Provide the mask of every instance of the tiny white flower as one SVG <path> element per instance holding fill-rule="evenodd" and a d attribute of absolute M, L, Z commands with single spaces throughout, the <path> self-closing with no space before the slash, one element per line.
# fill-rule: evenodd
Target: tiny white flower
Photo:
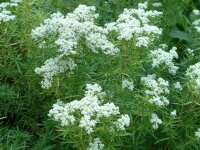
<path fill-rule="evenodd" d="M 105 145 L 101 142 L 99 138 L 95 138 L 92 144 L 90 141 L 89 146 L 87 149 L 88 150 L 103 150 L 103 149 Z"/>
<path fill-rule="evenodd" d="M 174 83 L 174 88 L 180 91 L 184 90 L 183 89 L 180 83 L 181 82 L 178 82 Z"/>
<path fill-rule="evenodd" d="M 118 119 L 117 122 L 114 123 L 118 129 L 123 130 L 125 130 L 125 126 L 129 126 L 130 124 L 130 118 L 126 113 L 125 115 L 121 115 L 121 118 Z"/>
<path fill-rule="evenodd" d="M 126 79 L 122 80 L 122 88 L 125 89 L 126 88 L 132 91 L 133 91 L 134 87 L 133 82 L 131 81 L 127 81 L 129 80 Z"/>
<path fill-rule="evenodd" d="M 177 114 L 176 110 L 174 110 L 169 114 L 174 117 L 178 115 Z"/>
<path fill-rule="evenodd" d="M 200 128 L 197 128 L 199 129 L 195 132 L 195 135 L 199 141 L 200 137 Z"/>
<path fill-rule="evenodd" d="M 193 10 L 193 12 L 195 15 L 199 15 L 200 13 L 200 11 L 198 10 Z"/>
<path fill-rule="evenodd" d="M 169 94 L 169 88 L 168 90 L 169 84 L 170 83 L 162 78 L 160 78 L 156 79 L 156 77 L 153 73 L 153 75 L 149 75 L 146 77 L 142 77 L 141 80 L 146 89 L 145 92 L 145 93 L 149 99 L 148 101 L 152 104 L 156 105 L 157 106 L 165 106 L 169 105 L 169 100 L 164 96 L 167 94 Z"/>
<path fill-rule="evenodd" d="M 188 47 L 187 52 L 192 56 L 194 56 L 194 50 L 193 50 L 189 48 Z"/>
<path fill-rule="evenodd" d="M 195 90 L 199 90 L 200 88 L 200 62 L 199 62 L 195 64 L 190 66 L 187 70 L 186 72 L 186 76 L 188 77 L 190 81 L 189 81 L 194 88 Z"/>
<path fill-rule="evenodd" d="M 154 6 L 152 7 L 161 7 L 162 5 L 162 3 L 160 2 L 155 3 L 151 4 Z"/>
<path fill-rule="evenodd" d="M 152 117 L 150 121 L 152 124 L 153 129 L 157 130 L 158 129 L 160 124 L 162 124 L 162 120 L 158 118 L 157 114 L 153 113 L 152 112 Z"/>
<path fill-rule="evenodd" d="M 193 23 L 194 27 L 199 34 L 200 32 L 200 18 L 197 18 L 193 21 L 192 25 Z M 193 10 L 193 13 L 198 17 L 199 17 L 200 13 L 200 11 L 198 10 Z"/>

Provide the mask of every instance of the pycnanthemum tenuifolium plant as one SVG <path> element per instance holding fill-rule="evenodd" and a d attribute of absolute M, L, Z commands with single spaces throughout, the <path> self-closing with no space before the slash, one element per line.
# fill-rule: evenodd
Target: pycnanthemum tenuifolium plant
<path fill-rule="evenodd" d="M 22 0 L 11 0 L 10 2 L 6 2 L 0 3 L 0 23 L 3 22 L 7 22 L 15 19 L 16 17 L 16 16 L 12 14 L 12 12 L 8 9 L 11 9 L 13 7 L 17 7 L 19 4 L 20 2 L 21 4 Z"/>
<path fill-rule="evenodd" d="M 187 70 L 186 75 L 189 79 L 190 84 L 191 82 L 192 88 L 193 86 L 195 90 L 199 90 L 200 88 L 200 62 L 198 63 L 197 63 L 193 65 L 190 66 Z"/>
<path fill-rule="evenodd" d="M 93 142 L 94 143 L 89 143 L 89 148 L 88 146 L 87 150 L 102 150 L 104 147 L 104 143 L 103 145 L 99 138 L 95 138 Z"/>
<path fill-rule="evenodd" d="M 162 124 L 162 120 L 158 118 L 157 114 L 153 113 L 152 116 L 151 120 L 150 121 L 152 124 L 153 129 L 157 130 L 158 129 L 160 124 Z"/>
<path fill-rule="evenodd" d="M 197 19 L 193 21 L 194 29 L 195 27 L 196 31 L 200 33 L 200 18 L 199 20 L 200 15 L 200 11 L 198 10 L 193 10 L 194 15 L 198 18 Z"/>
<path fill-rule="evenodd" d="M 177 114 L 176 110 L 173 110 L 170 114 L 171 116 L 176 117 L 177 115 Z"/>
<path fill-rule="evenodd" d="M 57 55 L 55 58 L 51 58 L 45 61 L 45 65 L 40 68 L 36 68 L 36 72 L 44 77 L 43 81 L 41 83 L 43 88 L 49 89 L 52 85 L 53 76 L 54 76 L 65 71 L 69 68 L 72 70 L 74 69 L 76 65 L 72 57 L 77 55 L 78 57 L 80 51 L 85 48 L 80 45 L 85 45 L 95 53 L 98 53 L 100 49 L 104 54 L 113 55 L 119 51 L 119 49 L 115 48 L 113 44 L 108 40 L 106 35 L 108 34 L 107 29 L 96 25 L 94 20 L 97 19 L 99 15 L 95 13 L 95 7 L 90 5 L 90 7 L 83 5 L 79 5 L 74 11 L 73 13 L 69 13 L 65 16 L 60 13 L 56 13 L 52 14 L 50 18 L 45 20 L 44 23 L 32 31 L 32 38 L 36 40 L 42 39 L 41 47 L 46 47 L 45 44 L 49 46 L 49 42 L 45 41 L 52 37 L 53 39 L 51 46 L 55 47 L 55 51 L 57 51 Z M 66 59 L 71 61 L 63 62 L 67 60 Z M 54 67 L 51 68 L 52 63 Z"/>
<path fill-rule="evenodd" d="M 186 49 L 189 54 L 189 55 L 194 56 L 194 51 L 195 50 L 188 48 Z"/>
<path fill-rule="evenodd" d="M 77 65 L 73 60 L 74 59 L 68 58 L 63 58 L 62 59 L 63 55 L 61 55 L 57 56 L 58 57 L 48 59 L 45 61 L 43 66 L 39 68 L 36 68 L 35 71 L 36 73 L 44 76 L 44 78 L 41 82 L 42 89 L 43 88 L 47 88 L 47 89 L 51 87 L 52 85 L 52 81 L 54 76 L 60 73 L 62 73 L 68 70 L 68 71 L 72 71 Z"/>
<path fill-rule="evenodd" d="M 162 44 L 161 47 L 156 50 L 150 51 L 150 55 L 152 58 L 152 67 L 154 68 L 158 68 L 162 65 L 164 65 L 172 75 L 175 75 L 177 71 L 180 68 L 176 66 L 175 66 L 173 62 L 174 57 L 175 58 L 178 59 L 178 55 L 176 51 L 176 49 L 178 48 L 174 47 L 168 52 L 165 51 L 166 47 L 166 45 L 164 44 Z"/>
<path fill-rule="evenodd" d="M 166 95 L 170 92 L 168 88 L 169 88 L 169 82 L 160 77 L 161 78 L 156 79 L 156 75 L 152 74 L 154 75 L 149 75 L 146 77 L 142 77 L 141 80 L 144 85 L 146 89 L 145 91 L 146 97 L 147 97 L 149 102 L 152 104 L 159 106 L 165 106 L 169 105 L 169 101 L 166 97 Z"/>
<path fill-rule="evenodd" d="M 133 81 L 129 81 L 128 79 L 123 79 L 122 82 L 122 89 L 127 89 L 131 91 L 133 91 L 134 88 Z"/>
<path fill-rule="evenodd" d="M 183 89 L 180 83 L 181 82 L 177 82 L 175 83 L 174 84 L 174 88 L 178 90 L 178 91 L 182 91 Z"/>
<path fill-rule="evenodd" d="M 130 122 L 130 119 L 128 115 L 121 115 L 120 117 L 119 107 L 115 106 L 113 102 L 103 104 L 105 94 L 106 93 L 102 92 L 102 88 L 97 84 L 87 84 L 86 86 L 85 97 L 80 100 L 75 100 L 71 102 L 66 104 L 60 101 L 53 105 L 53 107 L 49 112 L 49 116 L 53 118 L 55 121 L 59 121 L 63 127 L 72 125 L 73 126 L 86 129 L 85 130 L 85 132 L 91 136 L 93 132 L 94 133 L 99 130 L 105 130 L 102 126 L 106 121 L 108 126 L 109 125 L 111 133 L 113 132 L 114 135 L 117 135 L 114 130 L 125 130 L 125 127 L 129 126 Z M 102 147 L 103 146 L 98 146 L 100 141 L 97 141 L 92 144 L 89 144 L 90 147 L 97 147 L 95 148 Z M 118 118 L 117 120 L 115 119 Z"/>
<path fill-rule="evenodd" d="M 200 129 L 199 127 L 197 131 L 195 131 L 195 135 L 198 140 L 200 139 Z"/>
<path fill-rule="evenodd" d="M 151 18 L 154 18 L 159 16 L 162 15 L 162 12 L 159 12 L 155 10 L 154 11 L 150 10 L 148 10 L 148 3 L 146 2 L 144 3 L 139 3 L 138 5 L 138 9 L 124 9 L 123 13 L 119 15 L 119 17 L 116 22 L 114 22 L 106 24 L 108 31 L 113 31 L 117 32 L 118 36 L 117 35 L 118 40 L 123 40 L 130 41 L 131 39 L 135 40 L 135 46 L 138 47 L 148 47 L 148 46 L 154 39 L 162 34 L 162 29 L 156 26 L 151 23 Z"/>
<path fill-rule="evenodd" d="M 22 150 L 28 149 L 69 150 L 133 150 L 145 149 L 152 150 L 156 149 L 175 150 L 199 150 L 200 144 L 199 120 L 200 116 L 199 101 L 199 36 L 199 10 L 192 11 L 192 9 L 199 9 L 200 2 L 196 0 L 186 0 L 182 1 L 166 0 L 161 3 L 157 0 L 148 0 L 148 3 L 141 0 L 131 1 L 109 0 L 61 0 L 57 1 L 53 0 L 1 0 L 5 2 L 0 4 L 0 80 L 0 124 L 0 149 L 5 150 L 9 149 Z M 95 83 L 96 81 L 105 89 L 106 95 L 98 84 L 87 84 L 85 94 L 82 89 L 86 83 Z M 43 89 L 39 88 L 40 80 Z M 50 91 L 43 91 L 50 88 Z"/>
<path fill-rule="evenodd" d="M 152 6 L 155 7 L 161 7 L 162 5 L 162 3 L 160 2 L 155 2 L 157 3 L 153 3 Z"/>

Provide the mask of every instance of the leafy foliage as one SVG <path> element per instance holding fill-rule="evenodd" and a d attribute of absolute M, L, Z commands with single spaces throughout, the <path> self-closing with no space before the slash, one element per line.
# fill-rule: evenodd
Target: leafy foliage
<path fill-rule="evenodd" d="M 125 8 L 135 8 L 137 4 L 145 0 L 126 0 L 124 1 L 118 0 L 36 0 L 24 0 L 13 12 L 16 16 L 16 20 L 1 23 L 0 30 L 0 150 L 21 150 L 25 149 L 44 150 L 64 149 L 75 150 L 79 147 L 86 146 L 82 138 L 89 137 L 81 129 L 72 128 L 62 127 L 57 123 L 49 119 L 47 115 L 52 106 L 58 99 L 62 99 L 66 104 L 75 99 L 81 99 L 84 94 L 85 85 L 88 83 L 97 83 L 102 86 L 107 95 L 105 102 L 113 102 L 120 108 L 120 112 L 130 116 L 131 123 L 125 132 L 121 132 L 116 136 L 109 135 L 107 132 L 98 132 L 103 140 L 110 150 L 117 149 L 129 150 L 152 149 L 171 149 L 176 150 L 185 149 L 198 150 L 200 146 L 199 140 L 195 136 L 195 132 L 200 126 L 200 96 L 199 91 L 195 91 L 185 75 L 188 67 L 199 62 L 200 50 L 199 35 L 192 26 L 194 17 L 192 11 L 195 9 L 200 9 L 200 2 L 195 0 L 186 0 L 182 1 L 168 0 L 148 0 L 149 4 L 156 2 L 161 2 L 162 6 L 157 8 L 158 11 L 162 11 L 163 15 L 161 19 L 153 20 L 157 25 L 163 29 L 163 33 L 148 49 L 135 47 L 134 43 L 123 40 L 118 43 L 114 33 L 109 35 L 109 40 L 122 50 L 121 52 L 113 56 L 99 54 L 95 54 L 88 49 L 84 44 L 80 45 L 81 50 L 78 58 L 75 59 L 78 66 L 73 73 L 63 73 L 54 78 L 53 86 L 48 90 L 42 89 L 40 85 L 41 77 L 34 72 L 35 68 L 39 66 L 48 58 L 54 55 L 54 52 L 49 49 L 45 51 L 38 48 L 38 43 L 31 39 L 31 33 L 34 28 L 38 26 L 53 13 L 59 11 L 65 14 L 73 11 L 79 4 L 83 4 L 96 7 L 96 11 L 100 16 L 96 23 L 102 27 L 107 23 L 115 21 Z M 148 99 L 150 97 L 145 96 L 145 86 L 140 82 L 141 77 L 145 77 L 149 74 L 155 74 L 167 80 L 171 83 L 170 87 L 170 95 L 166 98 L 170 99 L 170 105 L 162 108 L 149 104 Z M 159 45 L 165 43 L 170 47 L 176 46 L 179 57 L 176 62 L 179 68 L 177 75 L 172 75 L 162 67 L 158 69 L 152 69 L 151 65 L 152 61 L 149 55 L 150 50 L 155 50 Z M 151 122 L 151 114 L 156 112 L 163 123 L 159 126 L 158 130 L 153 130 Z M 126 89 L 122 89 L 122 82 L 124 78 L 133 81 L 134 87 L 133 91 Z M 171 85 L 178 81 L 183 85 L 183 91 L 179 91 Z M 177 110 L 177 116 L 173 118 L 170 114 L 173 110 Z M 187 52 L 188 47 L 194 50 L 194 56 Z M 77 130 L 81 135 L 77 136 Z M 104 125 L 107 131 L 109 128 Z M 149 8 L 154 8 L 151 4 Z M 75 140 L 72 138 L 75 134 Z"/>

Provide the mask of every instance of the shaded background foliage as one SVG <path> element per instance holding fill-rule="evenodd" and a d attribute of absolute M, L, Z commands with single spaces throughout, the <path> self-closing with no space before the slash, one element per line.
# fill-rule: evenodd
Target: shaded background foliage
<path fill-rule="evenodd" d="M 32 29 L 37 26 L 50 14 L 54 12 L 59 11 L 65 14 L 74 10 L 79 4 L 92 5 L 96 6 L 97 11 L 100 15 L 98 22 L 99 25 L 103 25 L 108 22 L 114 21 L 124 8 L 132 8 L 136 6 L 138 2 L 145 2 L 143 0 L 58 0 L 24 0 L 23 4 L 17 9 L 17 21 L 1 24 L 0 29 L 0 149 L 5 150 L 18 150 L 29 149 L 40 150 L 67 149 L 72 150 L 73 148 L 67 140 L 62 140 L 62 137 L 56 132 L 55 123 L 49 120 L 47 116 L 49 110 L 58 97 L 67 102 L 74 99 L 78 99 L 83 95 L 84 85 L 89 82 L 96 82 L 100 83 L 110 97 L 121 109 L 122 113 L 130 109 L 130 113 L 134 124 L 128 131 L 129 135 L 123 135 L 118 139 L 123 150 L 142 149 L 199 149 L 198 145 L 193 145 L 186 135 L 191 135 L 195 132 L 192 127 L 199 125 L 199 123 L 192 121 L 200 119 L 200 111 L 195 107 L 183 104 L 190 95 L 186 94 L 176 96 L 181 99 L 178 107 L 183 114 L 181 125 L 178 129 L 171 128 L 167 131 L 153 133 L 149 128 L 146 120 L 140 120 L 138 114 L 144 106 L 137 100 L 141 100 L 140 91 L 135 91 L 132 93 L 127 93 L 118 89 L 120 84 L 119 79 L 121 78 L 119 68 L 120 62 L 113 58 L 106 56 L 98 55 L 94 57 L 92 52 L 83 51 L 78 62 L 79 66 L 72 75 L 67 74 L 61 75 L 55 79 L 55 86 L 48 91 L 41 89 L 40 84 L 41 78 L 35 74 L 34 69 L 42 64 L 47 57 L 46 52 L 37 49 L 37 44 L 31 40 L 30 34 Z M 200 1 L 196 0 L 187 0 L 183 1 L 171 0 L 160 0 L 163 4 L 161 10 L 164 14 L 162 19 L 158 20 L 158 24 L 163 28 L 164 32 L 162 37 L 160 37 L 160 43 L 165 43 L 171 46 L 177 45 L 179 55 L 183 61 L 181 65 L 184 72 L 189 64 L 200 58 L 194 58 L 186 61 L 185 50 L 188 47 L 196 49 L 198 54 L 200 50 L 199 38 L 192 38 L 196 33 L 191 32 L 191 14 L 193 9 L 200 9 Z M 140 51 L 135 50 L 130 46 L 130 50 L 124 54 L 124 59 L 127 64 L 124 64 L 124 70 L 132 77 L 137 77 L 135 82 L 136 86 L 140 86 L 137 79 L 145 73 L 151 72 L 148 67 L 143 66 L 145 71 L 141 71 L 142 61 L 138 61 L 142 58 Z M 191 109 L 194 112 L 186 113 L 183 112 Z M 156 1 L 150 0 L 151 3 Z M 126 97 L 126 102 L 123 101 Z"/>

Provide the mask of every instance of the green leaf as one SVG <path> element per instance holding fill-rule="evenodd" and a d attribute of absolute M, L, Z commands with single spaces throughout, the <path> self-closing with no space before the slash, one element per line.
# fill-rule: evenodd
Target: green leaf
<path fill-rule="evenodd" d="M 189 34 L 183 31 L 176 30 L 171 32 L 170 31 L 170 35 L 169 33 L 170 37 L 179 39 L 183 40 L 190 41 L 191 38 L 190 38 Z"/>

